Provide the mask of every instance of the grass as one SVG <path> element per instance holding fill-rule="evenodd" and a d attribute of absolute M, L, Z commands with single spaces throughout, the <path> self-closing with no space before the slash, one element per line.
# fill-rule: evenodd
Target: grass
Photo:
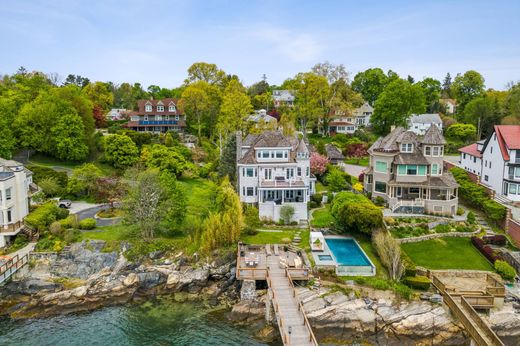
<path fill-rule="evenodd" d="M 310 234 L 308 230 L 304 229 L 286 229 L 274 232 L 264 231 L 259 231 L 256 235 L 252 235 L 242 234 L 240 238 L 244 243 L 253 244 L 282 244 L 282 239 L 287 238 L 291 240 L 291 242 L 295 235 L 299 230 L 301 239 L 300 247 L 304 249 L 310 247 L 309 242 L 309 238 Z"/>
<path fill-rule="evenodd" d="M 401 247 L 416 265 L 422 266 L 431 269 L 453 269 L 482 270 L 493 271 L 493 268 L 487 260 L 472 244 L 469 238 L 440 238 L 421 242 L 402 244 Z"/>
<path fill-rule="evenodd" d="M 66 161 L 57 159 L 40 153 L 37 153 L 29 158 L 29 163 L 35 165 L 43 166 L 55 169 L 57 168 L 66 171 L 70 171 L 84 164 L 84 162 Z M 117 171 L 115 168 L 105 163 L 95 161 L 90 163 L 92 163 L 102 171 L 103 175 L 108 176 L 114 175 Z"/>
<path fill-rule="evenodd" d="M 364 157 L 360 158 L 346 158 L 344 161 L 344 163 L 349 164 L 363 166 L 368 167 L 369 163 L 369 158 L 367 157 Z"/>
<path fill-rule="evenodd" d="M 334 218 L 331 214 L 328 205 L 327 207 L 320 209 L 314 211 L 312 215 L 313 215 L 313 220 L 312 218 L 311 225 L 314 227 L 322 228 L 331 227 L 334 223 Z"/>
<path fill-rule="evenodd" d="M 186 194 L 187 200 L 187 215 L 200 218 L 208 214 L 212 208 L 213 200 L 213 192 L 216 187 L 214 183 L 208 180 L 198 178 L 196 179 L 187 179 L 179 180 L 179 183 L 183 188 Z"/>
<path fill-rule="evenodd" d="M 319 193 L 325 192 L 327 191 L 327 187 L 322 184 L 321 182 L 317 181 L 316 184 L 316 192 Z"/>
<path fill-rule="evenodd" d="M 96 228 L 101 231 L 89 231 L 81 233 L 81 240 L 96 240 L 113 241 L 117 241 L 128 240 L 136 236 L 136 227 L 120 224 L 116 225 L 104 226 Z"/>

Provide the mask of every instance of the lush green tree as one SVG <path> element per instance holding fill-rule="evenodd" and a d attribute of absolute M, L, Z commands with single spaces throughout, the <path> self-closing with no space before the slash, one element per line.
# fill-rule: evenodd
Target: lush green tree
<path fill-rule="evenodd" d="M 109 109 L 113 105 L 114 97 L 109 85 L 107 83 L 96 81 L 98 82 L 90 83 L 83 88 L 82 93 L 87 96 L 90 101 L 95 105 L 99 106 L 105 111 Z"/>
<path fill-rule="evenodd" d="M 184 83 L 188 85 L 195 82 L 199 81 L 203 81 L 209 84 L 216 85 L 223 88 L 226 84 L 226 73 L 222 70 L 217 67 L 217 65 L 203 62 L 197 62 L 188 67 L 188 76 Z"/>
<path fill-rule="evenodd" d="M 516 84 L 512 85 L 508 91 L 508 93 L 504 102 L 505 114 L 510 117 L 513 117 L 520 120 L 520 81 Z"/>
<path fill-rule="evenodd" d="M 104 137 L 103 143 L 104 151 L 104 155 L 105 160 L 115 167 L 118 168 L 125 168 L 134 165 L 138 161 L 139 157 L 139 151 L 136 145 L 130 137 L 124 135 L 115 134 Z"/>
<path fill-rule="evenodd" d="M 69 74 L 66 78 L 63 84 L 64 85 L 68 85 L 72 84 L 78 86 L 82 88 L 88 85 L 90 82 L 88 78 L 80 76 L 80 75 Z"/>
<path fill-rule="evenodd" d="M 283 222 L 286 225 L 290 223 L 295 213 L 295 208 L 291 205 L 283 205 L 280 209 L 280 218 Z"/>
<path fill-rule="evenodd" d="M 326 177 L 326 181 L 328 185 L 328 190 L 334 192 L 338 192 L 346 189 L 347 187 L 347 183 L 345 177 L 345 173 L 340 171 L 340 170 L 336 168 L 331 170 L 330 170 Z"/>
<path fill-rule="evenodd" d="M 211 106 L 211 100 L 206 91 L 209 85 L 206 81 L 197 81 L 187 86 L 183 93 L 179 104 L 188 118 L 189 119 L 195 119 L 197 132 L 199 139 L 201 138 L 204 124 L 204 117 L 208 113 Z"/>
<path fill-rule="evenodd" d="M 15 103 L 11 100 L 7 98 L 0 97 L 0 133 L 2 134 L 0 137 L 0 157 L 8 159 L 12 158 L 12 154 L 16 147 L 16 138 L 12 129 L 12 125 L 14 121 L 17 111 Z"/>
<path fill-rule="evenodd" d="M 453 84 L 452 82 L 451 88 L 456 99 L 458 104 L 457 108 L 459 112 L 463 112 L 466 105 L 472 100 L 484 94 L 484 79 L 482 75 L 476 71 L 472 70 L 469 70 L 462 75 L 458 74 L 455 78 Z"/>
<path fill-rule="evenodd" d="M 58 158 L 64 160 L 82 161 L 87 158 L 89 150 L 85 140 L 84 127 L 80 117 L 73 113 L 62 115 L 56 122 L 56 124 L 50 129 L 51 147 L 54 148 L 53 155 Z"/>
<path fill-rule="evenodd" d="M 141 161 L 149 168 L 157 168 L 161 171 L 167 171 L 176 176 L 180 176 L 184 172 L 193 172 L 196 170 L 194 165 L 188 161 L 178 147 L 167 147 L 162 145 L 154 144 L 156 145 L 146 146 L 142 149 L 141 156 Z"/>
<path fill-rule="evenodd" d="M 369 200 L 365 196 L 351 192 L 344 191 L 337 194 L 332 202 L 331 212 L 335 219 L 336 225 L 341 231 L 348 232 L 356 231 L 370 234 L 375 230 L 383 227 L 383 217 L 381 209 L 377 207 Z"/>
<path fill-rule="evenodd" d="M 371 119 L 372 124 L 375 131 L 380 134 L 387 134 L 390 130 L 392 125 L 399 126 L 407 126 L 407 122 L 410 116 L 414 113 L 423 113 L 425 110 L 425 97 L 421 86 L 417 85 L 412 85 L 406 80 L 399 79 L 390 83 L 384 90 L 376 101 L 374 109 L 374 113 Z"/>
<path fill-rule="evenodd" d="M 74 169 L 69 179 L 67 188 L 69 192 L 75 195 L 80 195 L 85 194 L 90 195 L 96 188 L 96 183 L 98 179 L 102 176 L 102 172 L 98 167 L 91 163 L 87 163 L 83 165 Z"/>
<path fill-rule="evenodd" d="M 447 128 L 445 132 L 445 135 L 448 139 L 463 143 L 467 143 L 475 140 L 477 134 L 477 130 L 475 126 L 471 124 L 456 123 Z"/>
<path fill-rule="evenodd" d="M 445 98 L 452 98 L 452 92 L 451 88 L 452 84 L 452 79 L 450 73 L 448 72 L 443 81 L 442 88 L 442 97 Z"/>
<path fill-rule="evenodd" d="M 384 73 L 382 69 L 378 68 L 371 68 L 361 72 L 357 73 L 352 82 L 352 88 L 363 96 L 364 100 L 368 102 L 372 105 L 374 104 L 388 83 L 388 76 Z"/>
<path fill-rule="evenodd" d="M 259 95 L 265 94 L 271 91 L 268 83 L 264 80 L 260 80 L 262 81 L 255 83 L 249 87 L 248 87 L 247 91 L 250 96 L 253 97 Z"/>
<path fill-rule="evenodd" d="M 54 197 L 60 194 L 63 190 L 58 181 L 55 177 L 48 177 L 43 179 L 38 182 L 38 185 L 47 197 Z"/>
<path fill-rule="evenodd" d="M 434 79 L 429 77 L 422 80 L 419 84 L 423 90 L 425 96 L 426 102 L 426 112 L 430 113 L 434 113 L 440 111 L 440 106 L 439 101 L 441 90 L 441 85 L 440 81 Z"/>
<path fill-rule="evenodd" d="M 501 116 L 498 111 L 498 105 L 496 100 L 490 97 L 479 97 L 470 101 L 466 106 L 463 113 L 462 118 L 465 122 L 475 125 L 477 128 L 477 137 L 479 138 L 482 136 L 487 137 L 491 133 L 493 126 L 500 123 Z"/>
<path fill-rule="evenodd" d="M 228 137 L 238 130 L 244 130 L 245 132 L 247 118 L 251 113 L 253 109 L 250 100 L 245 91 L 245 89 L 238 80 L 231 80 L 223 93 L 219 119 L 217 124 L 217 128 L 219 135 L 219 146 L 221 150 L 226 142 Z"/>
<path fill-rule="evenodd" d="M 217 170 L 220 177 L 228 176 L 231 182 L 236 182 L 236 136 L 229 136 L 229 137 L 223 149 Z"/>

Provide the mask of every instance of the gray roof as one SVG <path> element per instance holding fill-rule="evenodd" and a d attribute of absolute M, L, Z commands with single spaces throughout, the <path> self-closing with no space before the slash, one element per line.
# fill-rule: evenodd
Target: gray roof
<path fill-rule="evenodd" d="M 272 116 L 267 114 L 265 110 L 262 109 L 262 110 L 255 111 L 255 114 L 250 115 L 248 119 L 251 121 L 258 123 L 259 121 L 263 119 L 266 123 L 273 122 L 273 121 L 276 122 L 277 120 L 276 118 Z"/>
<path fill-rule="evenodd" d="M 370 150 L 384 152 L 392 152 L 399 151 L 398 142 L 403 139 L 407 140 L 407 138 L 412 135 L 408 134 L 405 135 L 406 132 L 414 133 L 409 131 L 408 131 L 401 127 L 398 127 L 389 134 L 387 136 L 378 138 L 375 143 L 371 146 Z"/>
<path fill-rule="evenodd" d="M 416 149 L 414 153 L 401 153 L 395 157 L 394 162 L 399 165 L 403 165 L 404 164 L 408 165 L 412 164 L 421 165 L 428 165 L 429 163 L 423 155 L 421 151 L 417 149 Z"/>
<path fill-rule="evenodd" d="M 310 153 L 304 141 L 292 136 L 285 136 L 281 131 L 265 131 L 260 134 L 249 134 L 243 141 L 242 147 L 251 147 L 238 162 L 242 164 L 252 164 L 256 163 L 255 148 L 273 148 L 290 147 L 291 151 L 289 159 L 290 162 L 295 162 L 296 152 Z"/>
<path fill-rule="evenodd" d="M 273 90 L 272 94 L 272 98 L 275 100 L 280 101 L 294 101 L 295 97 L 293 93 L 289 90 Z"/>
<path fill-rule="evenodd" d="M 431 114 L 422 114 L 412 115 L 409 121 L 412 123 L 431 124 L 433 123 L 438 124 L 442 124 L 442 121 L 438 113 L 433 113 Z"/>
<path fill-rule="evenodd" d="M 427 144 L 442 145 L 446 144 L 446 142 L 442 134 L 440 129 L 435 125 L 433 125 L 429 127 L 420 143 Z"/>
<path fill-rule="evenodd" d="M 331 144 L 326 144 L 325 148 L 326 152 L 327 158 L 331 159 L 340 160 L 344 159 L 344 155 L 342 153 L 335 145 Z"/>

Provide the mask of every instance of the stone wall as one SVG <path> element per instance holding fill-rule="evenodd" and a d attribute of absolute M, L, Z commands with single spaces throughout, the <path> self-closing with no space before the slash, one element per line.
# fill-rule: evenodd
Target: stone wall
<path fill-rule="evenodd" d="M 58 253 L 56 252 L 34 252 L 34 251 L 29 253 L 29 260 L 45 260 L 54 261 L 57 259 L 58 255 Z"/>
<path fill-rule="evenodd" d="M 256 285 L 256 281 L 254 280 L 243 280 L 242 282 L 242 286 L 240 292 L 240 296 L 241 300 L 253 300 L 257 298 Z"/>
<path fill-rule="evenodd" d="M 404 238 L 400 239 L 396 239 L 397 242 L 402 244 L 405 243 L 412 243 L 424 241 L 434 239 L 446 237 L 470 237 L 476 235 L 480 233 L 480 229 L 476 231 L 472 232 L 457 232 L 439 233 L 429 234 L 417 237 Z"/>
<path fill-rule="evenodd" d="M 502 254 L 504 260 L 514 267 L 518 274 L 519 272 L 520 274 L 520 251 L 514 252 L 507 251 L 503 251 Z"/>
<path fill-rule="evenodd" d="M 507 232 L 511 237 L 515 243 L 516 245 L 520 247 L 520 223 L 512 219 L 508 219 L 507 226 Z"/>

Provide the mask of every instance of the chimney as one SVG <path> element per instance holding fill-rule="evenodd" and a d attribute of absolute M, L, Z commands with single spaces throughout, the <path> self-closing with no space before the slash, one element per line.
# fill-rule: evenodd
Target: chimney
<path fill-rule="evenodd" d="M 390 132 L 393 132 L 395 129 L 396 128 L 395 125 L 391 125 L 390 130 Z"/>

